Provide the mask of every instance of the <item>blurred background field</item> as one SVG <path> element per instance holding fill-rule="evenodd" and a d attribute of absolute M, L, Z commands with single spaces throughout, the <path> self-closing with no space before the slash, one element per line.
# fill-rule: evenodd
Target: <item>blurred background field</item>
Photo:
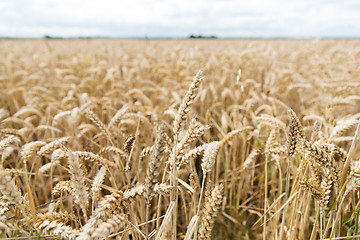
<path fill-rule="evenodd" d="M 197 72 L 202 69 L 204 78 L 186 123 L 187 127 L 194 116 L 201 124 L 212 126 L 190 144 L 189 149 L 214 141 L 221 141 L 233 131 L 248 127 L 247 131 L 231 136 L 218 152 L 215 164 L 208 176 L 209 186 L 224 184 L 224 195 L 212 233 L 214 239 L 278 239 L 281 234 L 289 239 L 314 239 L 329 235 L 336 211 L 323 217 L 324 223 L 319 223 L 319 201 L 298 183 L 314 175 L 309 169 L 305 173 L 300 165 L 308 157 L 306 151 L 300 147 L 292 158 L 289 176 L 291 193 L 295 193 L 286 220 L 282 220 L 282 213 L 274 215 L 285 202 L 285 185 L 288 160 L 286 150 L 288 142 L 289 107 L 295 112 L 303 127 L 306 139 L 324 150 L 332 143 L 344 153 L 336 157 L 340 170 L 352 142 L 360 112 L 360 66 L 360 40 L 301 40 L 175 39 L 169 40 L 97 39 L 69 40 L 40 39 L 36 40 L 0 40 L 0 94 L 2 142 L 14 140 L 1 148 L 1 162 L 31 206 L 26 210 L 34 216 L 48 212 L 64 213 L 68 219 L 63 223 L 79 232 L 87 220 L 76 205 L 68 199 L 55 202 L 64 204 L 54 206 L 48 203 L 57 198 L 51 193 L 57 182 L 69 180 L 71 176 L 67 161 L 63 159 L 48 170 L 40 169 L 53 161 L 50 153 L 42 155 L 36 149 L 26 161 L 20 154 L 26 144 L 40 140 L 45 144 L 64 137 L 70 137 L 59 149 L 66 147 L 67 151 L 85 151 L 100 155 L 116 163 L 129 164 L 127 169 L 121 168 L 121 164 L 109 169 L 103 185 L 119 190 L 126 191 L 144 182 L 149 159 L 142 156 L 144 149 L 152 146 L 158 133 L 156 127 L 160 120 L 164 125 L 169 139 L 167 145 L 171 149 L 174 139 L 172 125 L 180 104 Z M 199 183 L 197 188 L 190 176 L 194 168 L 186 164 L 178 172 L 177 177 L 193 188 L 193 193 L 183 185 L 179 184 L 177 239 L 184 238 L 190 221 L 197 208 L 195 193 L 200 193 L 201 177 L 201 156 L 193 160 Z M 155 196 L 147 216 L 145 198 L 141 196 L 125 212 L 134 225 L 156 218 L 157 206 L 164 215 L 170 202 L 166 193 L 163 198 Z M 357 235 L 359 194 L 353 192 L 340 209 L 340 225 L 336 229 L 336 236 Z M 5 216 L 3 236 L 36 236 L 35 230 L 24 224 L 14 208 L 4 212 Z M 113 146 L 122 148 L 129 134 L 135 134 L 136 140 L 126 160 L 103 152 L 104 147 Z M 90 109 L 105 126 L 110 127 L 114 115 L 126 105 L 126 112 L 107 133 L 89 116 L 85 109 Z M 84 162 L 86 180 L 93 179 L 102 163 Z M 142 239 L 141 234 L 132 228 L 114 237 Z M 333 185 L 325 211 L 336 201 L 337 191 Z M 152 222 L 147 227 L 139 226 L 144 233 L 159 230 L 159 225 Z M 161 176 L 170 153 L 168 151 L 162 161 Z M 98 203 L 93 200 L 88 211 L 89 217 Z M 103 197 L 112 191 L 105 187 L 98 197 Z M 357 150 L 351 155 L 354 161 L 360 158 Z M 320 228 L 319 224 L 324 224 L 324 234 Z M 37 234 L 44 230 L 39 226 Z M 326 232 L 326 223 L 330 223 Z"/>

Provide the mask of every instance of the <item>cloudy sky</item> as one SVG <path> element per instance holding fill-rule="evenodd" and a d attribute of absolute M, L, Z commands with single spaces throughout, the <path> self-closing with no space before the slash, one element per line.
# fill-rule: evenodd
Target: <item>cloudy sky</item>
<path fill-rule="evenodd" d="M 191 34 L 214 35 L 221 37 L 360 37 L 360 0 L 225 0 L 0 0 L 0 37 L 41 37 L 45 35 L 66 37 L 89 36 L 130 37 L 186 37 Z"/>

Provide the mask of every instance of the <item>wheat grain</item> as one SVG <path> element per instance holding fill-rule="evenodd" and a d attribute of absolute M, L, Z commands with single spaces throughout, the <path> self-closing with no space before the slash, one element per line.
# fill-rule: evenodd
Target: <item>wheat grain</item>
<path fill-rule="evenodd" d="M 141 159 L 142 158 L 148 155 L 153 151 L 154 147 L 155 146 L 152 146 L 144 148 L 143 149 L 140 154 Z"/>
<path fill-rule="evenodd" d="M 1 197 L 0 200 L 0 222 L 5 222 L 6 220 L 6 215 L 5 217 L 6 211 L 7 213 L 10 209 L 10 207 L 8 202 L 5 198 Z"/>
<path fill-rule="evenodd" d="M 56 196 L 57 196 L 63 193 L 73 193 L 74 190 L 71 184 L 71 181 L 61 181 L 57 183 L 52 190 L 52 194 Z"/>

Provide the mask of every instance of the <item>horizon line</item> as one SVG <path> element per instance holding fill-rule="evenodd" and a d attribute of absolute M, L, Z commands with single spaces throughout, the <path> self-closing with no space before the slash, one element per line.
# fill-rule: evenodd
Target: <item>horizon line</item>
<path fill-rule="evenodd" d="M 228 40 L 235 39 L 242 39 L 246 40 L 257 39 L 287 39 L 292 40 L 292 39 L 296 40 L 297 39 L 301 40 L 312 39 L 360 39 L 360 36 L 330 36 L 332 35 L 326 36 L 233 36 L 231 37 L 211 35 L 203 35 L 199 34 L 199 35 L 192 34 L 186 37 L 184 35 L 183 37 L 175 36 L 125 36 L 121 37 L 109 36 L 100 36 L 102 35 L 97 36 L 95 35 L 70 37 L 45 35 L 41 37 L 28 37 L 24 36 L 22 37 L 4 36 L 0 36 L 0 40 L 6 39 L 33 40 L 47 39 L 50 40 L 59 40 L 63 39 L 64 40 L 87 39 L 120 39 L 156 40 L 166 40 L 166 39 L 170 40 L 183 39 L 183 40 L 187 39 L 191 40 L 192 39 L 225 39 L 223 40 L 230 39 Z"/>

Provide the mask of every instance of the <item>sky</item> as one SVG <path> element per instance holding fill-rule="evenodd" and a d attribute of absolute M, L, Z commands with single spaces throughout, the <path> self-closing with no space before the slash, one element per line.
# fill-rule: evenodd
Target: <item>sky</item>
<path fill-rule="evenodd" d="M 57 37 L 82 37 L 91 36 L 114 37 L 147 37 L 151 38 L 162 37 L 187 37 L 191 34 L 207 36 L 212 35 L 219 37 L 258 37 L 262 38 L 273 37 L 317 38 L 322 37 L 360 37 L 360 0 L 224 0 L 56 0 L 0 0 L 0 37 L 42 37 L 46 35 Z"/>

